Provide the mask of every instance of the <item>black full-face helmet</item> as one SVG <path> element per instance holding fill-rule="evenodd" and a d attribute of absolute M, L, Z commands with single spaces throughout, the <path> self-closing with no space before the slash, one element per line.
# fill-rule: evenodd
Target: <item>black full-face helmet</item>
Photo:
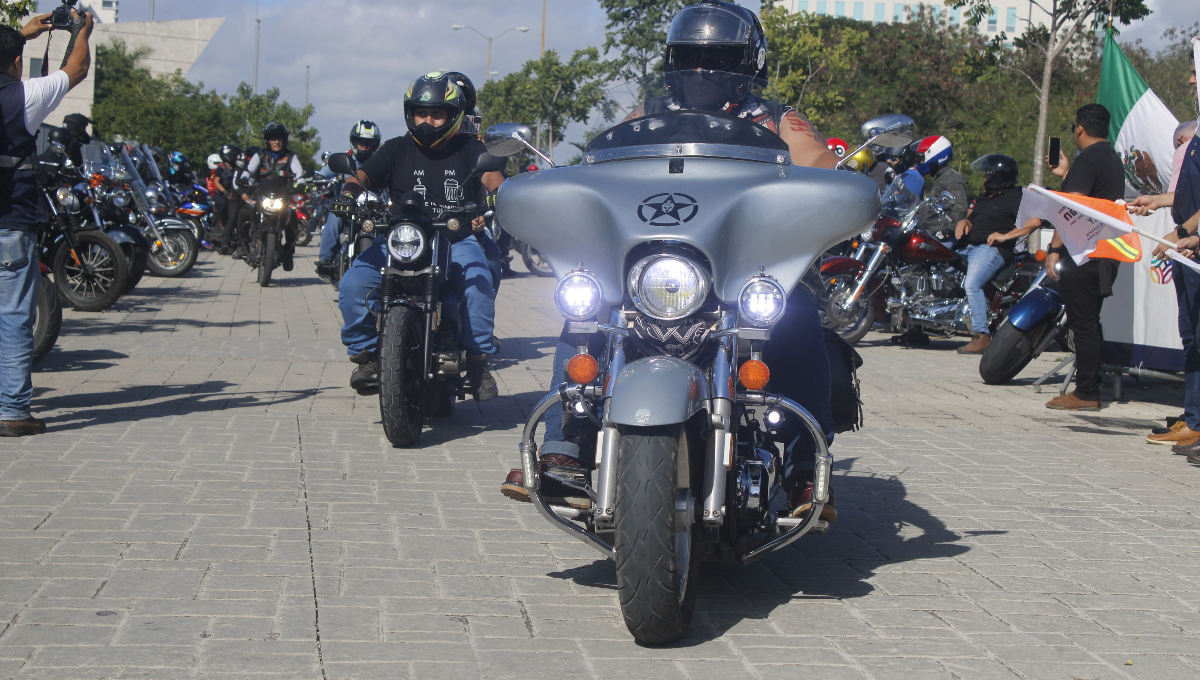
<path fill-rule="evenodd" d="M 714 111 L 726 111 L 744 101 L 753 86 L 765 82 L 767 46 L 766 37 L 758 18 L 752 11 L 738 5 L 720 0 L 703 0 L 697 4 L 686 7 L 675 15 L 668 31 L 665 61 L 667 86 L 674 98 L 683 108 Z"/>
<path fill-rule="evenodd" d="M 358 163 L 365 162 L 378 148 L 382 140 L 382 134 L 379 127 L 372 121 L 364 119 L 355 124 L 350 133 L 350 140 L 355 158 Z M 365 151 L 358 149 L 359 144 L 368 147 Z"/>
<path fill-rule="evenodd" d="M 460 72 L 446 72 L 447 76 L 461 89 L 463 95 L 464 109 L 463 123 L 460 129 L 461 133 L 475 134 L 479 133 L 480 119 L 476 111 L 477 91 L 471 80 L 464 74 Z"/>
<path fill-rule="evenodd" d="M 226 144 L 221 147 L 219 155 L 224 162 L 231 166 L 235 165 L 242 153 L 241 147 L 233 144 Z"/>
<path fill-rule="evenodd" d="M 415 141 L 422 147 L 431 148 L 458 133 L 467 106 L 463 89 L 445 72 L 435 71 L 422 76 L 412 83 L 406 92 L 404 103 L 405 120 L 409 131 Z M 447 113 L 446 122 L 438 126 L 428 123 L 416 124 L 414 112 L 418 109 L 434 109 L 443 109 Z"/>
<path fill-rule="evenodd" d="M 264 142 L 268 142 L 272 140 L 281 140 L 285 149 L 289 139 L 289 130 L 284 124 L 276 122 L 271 122 L 265 126 L 262 135 Z"/>
<path fill-rule="evenodd" d="M 996 192 L 1015 185 L 1018 180 L 1018 165 L 1014 158 L 1000 154 L 988 154 L 977 159 L 969 165 L 972 170 L 983 172 L 985 176 L 984 189 L 990 192 Z"/>

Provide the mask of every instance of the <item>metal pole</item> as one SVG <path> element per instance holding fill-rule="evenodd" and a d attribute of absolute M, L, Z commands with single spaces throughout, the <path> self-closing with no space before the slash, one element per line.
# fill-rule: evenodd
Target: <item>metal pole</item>
<path fill-rule="evenodd" d="M 546 16 L 547 0 L 543 0 L 542 24 L 541 41 L 541 45 L 539 55 L 539 60 L 544 56 L 545 46 L 546 20 Z"/>
<path fill-rule="evenodd" d="M 154 17 L 155 13 L 155 0 L 150 0 L 149 5 L 149 21 L 152 22 L 156 19 Z"/>
<path fill-rule="evenodd" d="M 487 73 L 485 81 L 490 81 L 492 69 L 491 70 L 492 56 L 492 46 L 493 38 L 489 37 L 488 39 L 488 50 L 487 69 Z"/>
<path fill-rule="evenodd" d="M 305 96 L 305 106 L 307 107 L 309 103 L 309 93 L 310 71 L 310 66 L 306 64 Z"/>
<path fill-rule="evenodd" d="M 254 68 L 252 89 L 254 94 L 257 94 L 257 86 L 259 62 L 261 19 L 256 19 L 255 52 L 254 55 Z"/>

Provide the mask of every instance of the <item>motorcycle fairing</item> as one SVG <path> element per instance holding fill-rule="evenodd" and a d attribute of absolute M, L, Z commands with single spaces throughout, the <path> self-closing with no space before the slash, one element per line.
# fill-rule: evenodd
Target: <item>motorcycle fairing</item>
<path fill-rule="evenodd" d="M 704 407 L 704 402 L 709 398 L 707 381 L 703 372 L 693 364 L 675 357 L 657 356 L 640 359 L 629 364 L 616 376 L 609 405 L 608 421 L 616 424 L 646 427 L 682 423 Z"/>
<path fill-rule="evenodd" d="M 683 173 L 671 174 L 669 158 L 630 159 L 520 174 L 501 185 L 497 203 L 499 216 L 507 231 L 544 254 L 556 272 L 568 272 L 580 263 L 600 280 L 607 303 L 619 306 L 624 295 L 625 258 L 636 245 L 650 241 L 667 240 L 685 243 L 702 252 L 713 268 L 713 292 L 724 303 L 735 304 L 742 285 L 762 267 L 790 292 L 813 261 L 830 246 L 862 231 L 876 221 L 880 205 L 876 183 L 857 173 L 739 160 L 687 157 Z"/>
<path fill-rule="evenodd" d="M 1057 318 L 1065 306 L 1059 292 L 1044 286 L 1038 286 L 1025 294 L 1013 307 L 1009 312 L 1008 319 L 1014 327 L 1026 332 L 1032 331 L 1045 322 Z"/>

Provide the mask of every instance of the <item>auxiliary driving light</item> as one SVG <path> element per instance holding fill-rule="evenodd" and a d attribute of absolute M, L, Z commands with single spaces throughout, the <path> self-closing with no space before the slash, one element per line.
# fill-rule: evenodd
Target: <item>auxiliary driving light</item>
<path fill-rule="evenodd" d="M 770 376 L 770 372 L 766 364 L 758 360 L 752 359 L 743 363 L 739 370 L 739 380 L 746 389 L 753 391 L 758 391 L 763 389 L 769 381 Z"/>
<path fill-rule="evenodd" d="M 596 359 L 589 354 L 583 353 L 574 356 L 568 363 L 567 368 L 567 372 L 572 382 L 584 385 L 591 384 L 596 378 L 598 374 L 598 363 Z"/>
<path fill-rule="evenodd" d="M 401 223 L 392 229 L 388 236 L 387 243 L 388 250 L 394 258 L 406 263 L 416 260 L 423 252 L 425 248 L 425 237 L 419 228 L 411 224 Z"/>
<path fill-rule="evenodd" d="M 764 419 L 768 428 L 772 430 L 776 429 L 784 422 L 784 414 L 779 408 L 772 408 L 766 412 Z"/>
<path fill-rule="evenodd" d="M 568 273 L 556 285 L 554 296 L 557 308 L 568 321 L 586 321 L 595 317 L 603 303 L 602 288 L 597 278 L 589 272 L 578 269 Z"/>
<path fill-rule="evenodd" d="M 775 325 L 782 317 L 786 308 L 786 290 L 772 277 L 762 274 L 749 279 L 743 286 L 739 294 L 739 309 L 741 318 L 758 327 L 769 327 Z"/>

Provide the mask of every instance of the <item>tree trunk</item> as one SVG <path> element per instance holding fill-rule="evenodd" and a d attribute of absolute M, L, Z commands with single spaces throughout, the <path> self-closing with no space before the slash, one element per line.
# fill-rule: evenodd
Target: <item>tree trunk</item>
<path fill-rule="evenodd" d="M 1045 146 L 1048 123 L 1049 103 L 1055 51 L 1054 46 L 1054 37 L 1052 33 L 1046 49 L 1046 59 L 1043 70 L 1039 99 L 1039 110 L 1038 123 L 1032 162 L 1033 173 L 1032 178 L 1032 184 L 1043 186 L 1046 150 Z M 1040 231 L 1035 231 L 1027 237 L 1027 247 L 1031 252 L 1040 249 Z"/>

